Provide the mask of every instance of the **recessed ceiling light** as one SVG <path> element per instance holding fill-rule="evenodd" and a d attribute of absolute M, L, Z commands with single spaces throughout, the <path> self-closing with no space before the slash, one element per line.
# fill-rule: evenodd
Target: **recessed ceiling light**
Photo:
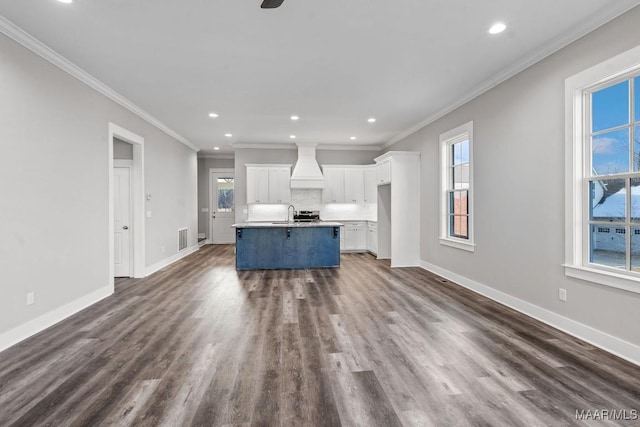
<path fill-rule="evenodd" d="M 71 4 L 73 0 L 58 0 L 59 2 L 69 4 L 70 2 Z"/>
<path fill-rule="evenodd" d="M 355 140 L 358 139 L 354 136 L 351 136 L 350 138 L 351 140 Z"/>
<path fill-rule="evenodd" d="M 234 136 L 230 133 L 227 133 L 223 135 L 226 137 L 230 137 Z"/>
<path fill-rule="evenodd" d="M 291 120 L 295 121 L 299 120 L 299 116 L 293 115 L 292 117 L 291 115 Z"/>
<path fill-rule="evenodd" d="M 220 116 L 216 113 L 212 113 L 214 112 L 210 113 L 209 112 L 209 117 L 213 118 L 217 118 Z"/>
<path fill-rule="evenodd" d="M 296 135 L 290 135 L 289 138 L 291 139 L 295 139 L 296 137 Z"/>
<path fill-rule="evenodd" d="M 220 150 L 220 147 L 215 147 L 212 149 L 216 150 Z"/>
<path fill-rule="evenodd" d="M 375 118 L 369 118 L 368 121 L 369 123 L 373 123 L 377 121 L 376 120 Z"/>
<path fill-rule="evenodd" d="M 500 22 L 498 22 L 491 26 L 489 30 L 488 31 L 489 34 L 497 34 L 501 33 L 506 30 L 506 26 L 504 23 Z"/>

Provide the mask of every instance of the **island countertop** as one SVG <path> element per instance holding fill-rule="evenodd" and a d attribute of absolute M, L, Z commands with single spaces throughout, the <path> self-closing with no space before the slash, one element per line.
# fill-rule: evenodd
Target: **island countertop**
<path fill-rule="evenodd" d="M 332 227 L 338 227 L 344 225 L 339 222 L 328 221 L 310 222 L 290 222 L 282 221 L 280 222 L 251 222 L 237 223 L 232 225 L 232 227 L 237 228 L 288 228 L 292 227 L 299 228 Z"/>

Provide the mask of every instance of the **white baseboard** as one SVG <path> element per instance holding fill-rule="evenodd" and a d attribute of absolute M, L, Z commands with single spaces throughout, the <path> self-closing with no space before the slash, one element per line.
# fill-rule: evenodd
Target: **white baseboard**
<path fill-rule="evenodd" d="M 425 261 L 421 261 L 422 268 L 445 278 L 457 284 L 540 321 L 564 332 L 587 342 L 634 364 L 640 365 L 640 346 L 636 345 L 596 329 L 520 299 L 432 264 Z"/>
<path fill-rule="evenodd" d="M 205 238 L 206 238 L 206 233 L 198 233 L 198 239 Z"/>
<path fill-rule="evenodd" d="M 147 267 L 146 272 L 146 277 L 156 272 L 189 255 L 200 249 L 200 245 L 196 244 L 188 248 L 187 248 L 180 252 L 162 260 L 152 265 Z"/>
<path fill-rule="evenodd" d="M 82 297 L 77 299 L 14 328 L 0 334 L 0 352 L 26 339 L 59 322 L 113 294 L 115 289 L 110 285 L 105 287 L 98 289 Z"/>
<path fill-rule="evenodd" d="M 418 267 L 422 267 L 422 265 L 420 264 L 393 264 L 393 261 L 390 266 L 390 268 L 399 268 Z"/>

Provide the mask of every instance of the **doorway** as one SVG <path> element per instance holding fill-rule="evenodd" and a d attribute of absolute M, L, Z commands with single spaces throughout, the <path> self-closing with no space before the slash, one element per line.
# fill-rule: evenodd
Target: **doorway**
<path fill-rule="evenodd" d="M 232 226 L 235 221 L 235 182 L 234 169 L 210 169 L 210 218 L 209 231 L 211 244 L 229 244 L 235 242 L 235 233 Z"/>
<path fill-rule="evenodd" d="M 146 276 L 145 255 L 145 227 L 144 210 L 145 206 L 144 183 L 144 138 L 109 122 L 107 143 L 108 147 L 108 165 L 109 169 L 108 192 L 109 207 L 108 214 L 108 239 L 109 244 L 108 255 L 109 259 L 108 278 L 110 286 L 114 287 L 114 277 L 128 277 L 141 278 Z M 114 146 L 119 144 L 122 148 L 123 144 L 129 146 L 131 155 L 125 160 L 114 160 Z"/>

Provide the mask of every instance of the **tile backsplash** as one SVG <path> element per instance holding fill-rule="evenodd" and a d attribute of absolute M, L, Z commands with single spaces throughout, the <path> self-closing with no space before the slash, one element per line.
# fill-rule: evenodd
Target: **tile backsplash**
<path fill-rule="evenodd" d="M 291 204 L 298 210 L 319 210 L 321 219 L 324 220 L 364 220 L 375 221 L 377 217 L 377 211 L 376 204 L 322 204 L 322 190 L 316 189 L 294 189 L 291 193 Z M 247 221 L 279 221 L 286 220 L 287 216 L 287 209 L 288 205 L 272 204 L 253 204 L 248 206 L 247 217 Z"/>

